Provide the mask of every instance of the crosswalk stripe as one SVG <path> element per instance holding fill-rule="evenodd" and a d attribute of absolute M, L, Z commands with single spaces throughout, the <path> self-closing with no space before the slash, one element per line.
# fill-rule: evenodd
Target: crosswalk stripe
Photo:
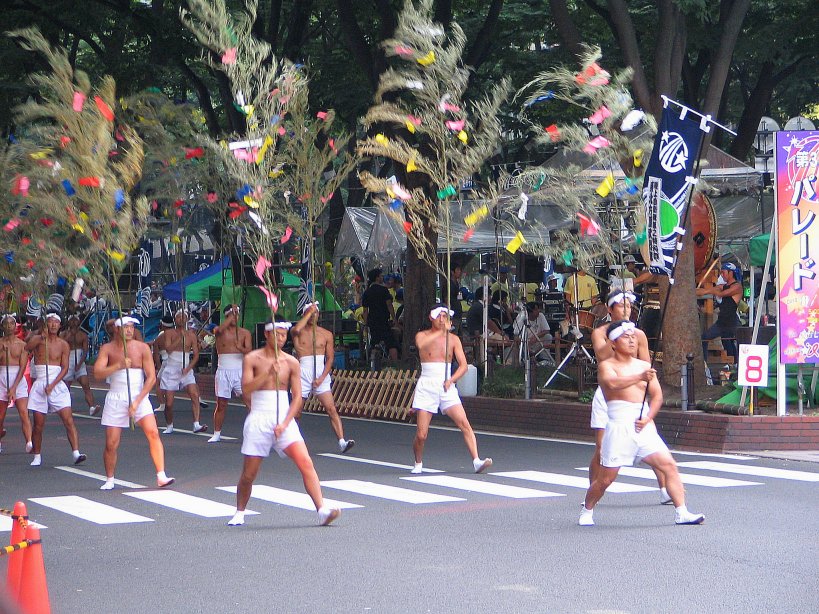
<path fill-rule="evenodd" d="M 447 502 L 463 501 L 465 499 L 428 493 L 370 482 L 357 480 L 334 480 L 332 481 L 322 481 L 321 485 L 327 488 L 336 489 L 379 498 L 414 504 L 440 503 Z"/>
<path fill-rule="evenodd" d="M 352 456 L 330 453 L 321 453 L 320 456 L 355 462 L 402 469 L 409 471 L 414 467 L 410 465 L 375 460 Z M 434 469 L 424 468 L 422 473 L 443 473 L 443 471 Z"/>
<path fill-rule="evenodd" d="M 206 432 L 200 433 L 195 433 L 191 430 L 174 427 L 174 434 L 179 433 L 192 434 L 201 437 L 211 437 L 211 433 Z M 75 418 L 85 419 L 97 421 L 101 421 L 101 415 L 91 416 L 85 413 L 75 412 L 71 415 Z M 225 441 L 236 441 L 238 438 L 225 435 L 221 435 L 221 439 Z M 165 427 L 157 425 L 161 434 Z"/>
<path fill-rule="evenodd" d="M 206 518 L 231 517 L 235 514 L 236 507 L 171 490 L 152 490 L 150 491 L 124 493 L 125 495 L 156 504 Z M 255 515 L 259 512 L 246 510 L 246 515 Z"/>
<path fill-rule="evenodd" d="M 315 507 L 310 497 L 305 493 L 301 493 L 277 488 L 270 486 L 258 484 L 254 484 L 252 488 L 251 497 L 252 498 L 305 510 L 315 511 Z M 324 498 L 324 504 L 329 507 L 343 509 L 363 508 L 364 506 L 356 504 Z M 237 489 L 234 485 L 225 487 L 217 487 L 217 490 L 228 492 L 235 494 Z"/>
<path fill-rule="evenodd" d="M 735 487 L 757 485 L 762 485 L 758 482 L 752 482 L 734 479 L 683 473 L 679 473 L 682 483 L 686 484 L 718 488 L 725 487 Z M 637 478 L 654 480 L 657 477 L 651 469 L 631 467 L 621 467 L 619 473 L 620 475 Z M 578 468 L 578 470 L 583 470 L 583 468 Z"/>
<path fill-rule="evenodd" d="M 403 477 L 400 479 L 414 482 L 487 494 L 517 499 L 532 498 L 559 497 L 564 496 L 564 494 L 532 489 L 452 476 L 424 476 Z"/>
<path fill-rule="evenodd" d="M 103 475 L 94 473 L 73 467 L 67 466 L 57 466 L 56 469 L 104 482 L 108 479 Z M 114 478 L 114 483 L 125 488 L 143 489 L 145 486 L 131 482 Z"/>
<path fill-rule="evenodd" d="M 564 486 L 586 490 L 589 488 L 589 480 L 585 477 L 538 471 L 513 471 L 511 472 L 494 472 L 490 475 L 526 480 L 543 483 Z M 637 485 L 614 482 L 606 491 L 610 493 L 629 493 L 655 491 L 658 489 Z"/>
<path fill-rule="evenodd" d="M 104 525 L 143 522 L 153 522 L 153 519 L 142 516 L 78 496 L 70 495 L 65 496 L 32 498 L 28 500 L 33 502 L 96 524 Z"/>
<path fill-rule="evenodd" d="M 709 461 L 694 461 L 690 462 L 679 462 L 678 466 L 695 469 L 710 470 L 751 476 L 775 478 L 808 482 L 819 482 L 819 473 L 773 468 L 751 466 Z"/>
<path fill-rule="evenodd" d="M 5 516 L 0 516 L 0 532 L 11 532 L 15 520 L 9 517 Z M 30 525 L 39 529 L 46 529 L 47 527 L 41 524 L 29 521 L 29 525 Z"/>

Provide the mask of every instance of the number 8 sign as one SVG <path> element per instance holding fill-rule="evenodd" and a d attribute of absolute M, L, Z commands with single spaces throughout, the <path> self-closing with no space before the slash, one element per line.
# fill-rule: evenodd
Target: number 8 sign
<path fill-rule="evenodd" d="M 752 386 L 763 387 L 767 386 L 768 380 L 769 345 L 763 345 L 739 344 L 738 382 L 739 386 Z"/>

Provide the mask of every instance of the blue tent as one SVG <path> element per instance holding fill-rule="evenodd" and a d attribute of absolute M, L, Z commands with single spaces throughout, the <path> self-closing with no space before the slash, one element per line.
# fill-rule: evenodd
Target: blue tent
<path fill-rule="evenodd" d="M 179 301 L 183 299 L 189 301 L 199 301 L 209 299 L 209 287 L 219 288 L 233 285 L 233 280 L 230 257 L 226 255 L 222 260 L 179 281 L 168 284 L 163 288 L 163 299 L 168 300 Z"/>

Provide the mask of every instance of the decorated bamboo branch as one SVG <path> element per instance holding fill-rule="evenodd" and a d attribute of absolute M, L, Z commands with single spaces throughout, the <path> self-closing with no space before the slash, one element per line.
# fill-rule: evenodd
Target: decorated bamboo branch
<path fill-rule="evenodd" d="M 561 229 L 553 233 L 554 240 L 548 250 L 557 261 L 588 270 L 600 257 L 622 263 L 624 237 L 641 245 L 645 242 L 645 222 L 642 218 L 641 196 L 643 165 L 650 155 L 657 124 L 652 117 L 634 108 L 629 90 L 632 74 L 630 69 L 611 75 L 601 67 L 601 50 L 589 47 L 581 60 L 580 69 L 560 67 L 540 74 L 517 93 L 523 104 L 522 119 L 531 126 L 540 144 L 550 146 L 559 144 L 577 161 L 562 168 L 546 167 L 527 169 L 516 181 L 536 187 L 530 194 L 536 196 L 541 195 L 562 209 L 566 217 L 576 221 L 575 230 Z M 577 123 L 556 124 L 549 119 L 559 105 L 562 113 L 568 104 L 586 118 Z M 625 220 L 636 229 L 629 237 Z"/>

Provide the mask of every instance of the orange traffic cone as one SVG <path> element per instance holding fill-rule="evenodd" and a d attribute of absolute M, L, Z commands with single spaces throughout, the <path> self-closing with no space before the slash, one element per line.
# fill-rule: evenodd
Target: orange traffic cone
<path fill-rule="evenodd" d="M 19 605 L 25 614 L 51 614 L 44 562 L 42 552 L 42 544 L 38 543 L 23 550 L 24 555 L 23 562 L 22 577 L 18 600 Z M 27 525 L 25 539 L 40 541 L 39 529 L 31 525 Z"/>
<path fill-rule="evenodd" d="M 7 591 L 9 596 L 12 600 L 16 600 L 19 594 L 20 581 L 21 579 L 24 550 L 20 550 L 9 555 L 7 575 Z M 25 502 L 18 502 L 14 504 L 13 515 L 13 520 L 10 546 L 22 542 L 25 538 L 25 528 L 28 522 L 28 517 Z"/>

